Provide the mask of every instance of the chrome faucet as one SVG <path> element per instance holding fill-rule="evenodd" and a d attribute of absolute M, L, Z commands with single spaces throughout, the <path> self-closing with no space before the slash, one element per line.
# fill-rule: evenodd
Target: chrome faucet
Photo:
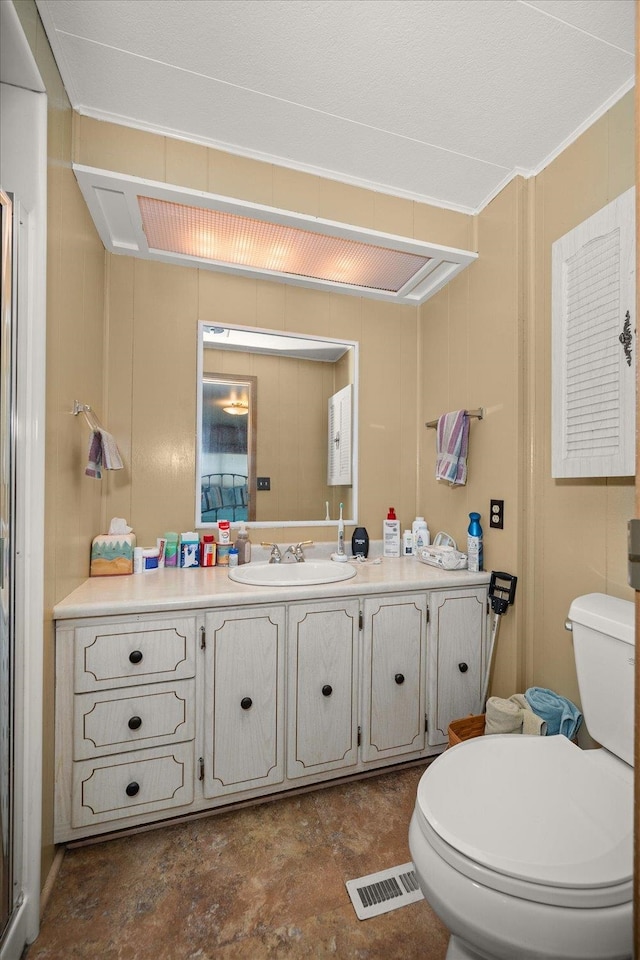
<path fill-rule="evenodd" d="M 287 562 L 287 557 L 291 557 L 296 562 L 300 563 L 305 561 L 303 546 L 312 544 L 314 541 L 304 541 L 289 546 L 285 552 L 284 557 L 284 561 Z"/>
<path fill-rule="evenodd" d="M 278 564 L 282 562 L 282 555 L 279 548 L 277 544 L 269 542 L 261 542 L 261 546 L 266 547 L 271 547 L 272 549 L 270 554 L 269 563 L 272 564 Z"/>

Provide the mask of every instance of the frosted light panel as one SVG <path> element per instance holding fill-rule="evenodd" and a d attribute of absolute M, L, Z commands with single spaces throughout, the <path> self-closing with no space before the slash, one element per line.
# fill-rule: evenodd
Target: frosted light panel
<path fill-rule="evenodd" d="M 393 292 L 397 292 L 430 261 L 428 257 L 223 212 L 138 196 L 138 203 L 149 248 L 269 271 Z"/>

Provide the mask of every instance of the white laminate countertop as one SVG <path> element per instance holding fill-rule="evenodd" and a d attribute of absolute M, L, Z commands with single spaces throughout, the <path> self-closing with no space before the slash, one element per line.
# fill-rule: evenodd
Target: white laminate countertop
<path fill-rule="evenodd" d="M 489 583 L 489 572 L 445 571 L 423 563 L 412 557 L 394 559 L 385 558 L 379 563 L 356 564 L 356 575 L 348 580 L 335 583 L 286 587 L 278 586 L 260 587 L 241 584 L 231 580 L 226 567 L 184 569 L 168 568 L 136 575 L 97 577 L 88 579 L 54 607 L 53 616 L 55 620 L 219 607 L 238 607 L 250 604 L 313 600 L 408 591 L 484 585 Z"/>

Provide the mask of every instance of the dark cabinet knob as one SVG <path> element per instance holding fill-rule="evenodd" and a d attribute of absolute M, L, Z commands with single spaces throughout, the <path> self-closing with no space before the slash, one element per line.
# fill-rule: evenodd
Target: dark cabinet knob
<path fill-rule="evenodd" d="M 133 650 L 129 655 L 129 659 L 132 664 L 138 664 L 142 661 L 143 657 L 142 651 L 137 650 Z"/>
<path fill-rule="evenodd" d="M 325 684 L 322 688 L 322 692 L 323 696 L 327 697 L 331 696 L 332 692 L 332 686 L 328 684 Z"/>
<path fill-rule="evenodd" d="M 129 719 L 128 723 L 128 727 L 132 730 L 136 730 L 140 728 L 142 724 L 142 719 L 138 716 L 134 716 Z"/>
<path fill-rule="evenodd" d="M 468 671 L 468 665 L 466 662 L 462 662 L 458 664 L 458 667 L 461 673 L 464 673 Z"/>
<path fill-rule="evenodd" d="M 404 683 L 405 679 L 404 675 L 400 673 L 396 673 L 394 678 L 396 683 L 396 684 L 400 685 Z"/>
<path fill-rule="evenodd" d="M 249 697 L 244 697 L 241 701 L 241 707 L 243 710 L 247 710 L 251 708 L 252 704 L 252 699 Z"/>
<path fill-rule="evenodd" d="M 130 797 L 135 797 L 138 793 L 140 789 L 139 784 L 134 781 L 128 784 L 126 788 L 126 794 Z"/>

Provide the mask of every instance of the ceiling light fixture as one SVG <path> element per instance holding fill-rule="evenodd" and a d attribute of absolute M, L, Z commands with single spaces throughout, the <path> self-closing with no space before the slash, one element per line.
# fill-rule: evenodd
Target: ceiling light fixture
<path fill-rule="evenodd" d="M 242 401 L 231 401 L 230 403 L 222 408 L 224 412 L 230 415 L 247 415 L 249 411 L 247 403 Z"/>
<path fill-rule="evenodd" d="M 235 274 L 391 302 L 417 305 L 427 300 L 477 257 L 476 253 L 375 230 L 158 182 L 74 164 L 73 169 L 106 250 L 114 253 Z"/>

